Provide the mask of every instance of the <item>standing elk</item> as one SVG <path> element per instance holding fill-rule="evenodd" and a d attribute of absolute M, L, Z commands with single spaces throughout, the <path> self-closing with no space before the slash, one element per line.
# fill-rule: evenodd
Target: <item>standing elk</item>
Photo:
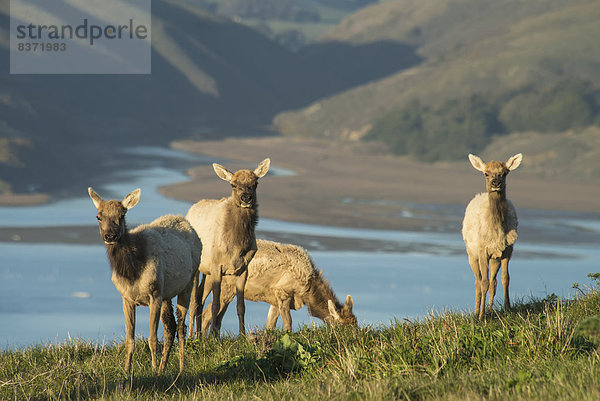
<path fill-rule="evenodd" d="M 310 315 L 318 318 L 329 324 L 357 325 L 357 320 L 352 310 L 353 306 L 352 296 L 348 295 L 344 305 L 340 303 L 321 271 L 316 268 L 312 260 L 305 249 L 295 245 L 285 244 L 264 240 L 257 240 L 258 250 L 248 266 L 248 277 L 245 290 L 245 299 L 257 302 L 265 302 L 271 304 L 268 315 L 266 329 L 275 329 L 278 316 L 282 317 L 284 330 L 292 330 L 292 322 L 290 309 L 296 310 L 306 305 Z M 233 280 L 227 277 L 223 279 L 221 293 L 221 309 L 218 314 L 217 323 L 219 328 L 228 305 L 235 295 L 235 284 Z M 202 317 L 203 330 L 206 330 L 212 319 L 212 309 L 208 306 L 204 311 Z"/>
<path fill-rule="evenodd" d="M 232 192 L 229 197 L 218 200 L 201 200 L 193 205 L 189 210 L 186 217 L 198 234 L 202 243 L 202 260 L 194 279 L 194 285 L 190 310 L 190 337 L 195 323 L 199 336 L 201 327 L 201 315 L 204 302 L 211 290 L 213 295 L 213 316 L 218 316 L 222 277 L 229 275 L 236 277 L 237 310 L 240 334 L 245 334 L 245 320 L 244 289 L 248 274 L 247 267 L 256 251 L 255 227 L 258 221 L 258 207 L 256 195 L 258 180 L 267 174 L 271 160 L 267 158 L 253 171 L 243 169 L 233 173 L 217 163 L 212 164 L 216 175 L 231 184 Z M 211 334 L 218 337 L 219 331 L 213 318 Z M 205 286 L 206 274 L 211 276 L 211 286 Z M 202 283 L 198 286 L 198 273 L 203 273 Z"/>
<path fill-rule="evenodd" d="M 138 203 L 141 191 L 137 189 L 126 196 L 122 201 L 114 200 L 105 201 L 90 187 L 88 192 L 98 212 L 97 216 L 101 236 L 105 244 L 112 272 L 112 281 L 122 297 L 126 328 L 126 352 L 125 369 L 129 375 L 135 343 L 135 307 L 141 305 L 150 307 L 150 331 L 148 341 L 152 359 L 152 371 L 156 373 L 157 335 L 159 315 L 164 327 L 164 346 L 158 374 L 163 373 L 172 347 L 176 329 L 178 334 L 180 369 L 181 373 L 184 365 L 185 317 L 189 306 L 194 274 L 200 265 L 201 243 L 193 228 L 182 216 L 166 215 L 158 218 L 150 223 L 128 230 L 125 219 L 126 212 Z M 175 321 L 171 299 L 177 295 L 177 325 Z"/>
<path fill-rule="evenodd" d="M 501 278 L 504 290 L 504 306 L 507 310 L 510 306 L 509 291 L 509 277 L 508 266 L 513 250 L 513 245 L 517 238 L 517 231 L 518 223 L 516 211 L 512 203 L 506 197 L 506 178 L 509 172 L 519 167 L 523 156 L 519 153 L 509 159 L 506 163 L 495 161 L 485 163 L 477 156 L 469 154 L 469 159 L 473 167 L 485 175 L 487 192 L 478 194 L 471 200 L 466 209 L 462 229 L 462 234 L 466 248 L 470 265 L 475 275 L 475 313 L 479 312 L 479 320 L 483 319 L 485 315 L 485 304 L 488 288 L 490 293 L 489 300 L 489 309 L 492 309 L 497 283 L 496 278 L 498 271 L 502 266 L 502 274 Z"/>

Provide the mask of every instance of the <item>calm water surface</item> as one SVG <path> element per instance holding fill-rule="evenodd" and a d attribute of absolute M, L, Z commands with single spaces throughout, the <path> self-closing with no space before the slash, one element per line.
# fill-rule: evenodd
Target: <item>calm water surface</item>
<path fill-rule="evenodd" d="M 283 239 L 308 247 L 315 262 L 329 280 L 341 301 L 350 293 L 354 300 L 354 310 L 361 324 L 387 324 L 394 319 L 416 319 L 448 310 L 469 311 L 474 303 L 473 274 L 468 266 L 460 233 L 408 232 L 335 228 L 261 219 L 257 229 L 258 237 Z M 38 343 L 59 343 L 69 338 L 81 338 L 96 342 L 122 341 L 125 332 L 120 295 L 112 284 L 104 247 L 98 237 L 98 245 L 0 243 L 0 348 L 16 348 Z M 588 239 L 600 234 L 600 221 L 596 218 L 553 212 L 529 212 L 521 216 L 523 230 L 510 265 L 512 300 L 540 297 L 553 293 L 567 298 L 574 294 L 572 282 L 588 283 L 587 273 L 600 271 L 599 261 L 600 252 L 592 241 L 558 243 L 551 239 L 546 242 L 526 233 L 563 230 L 565 235 L 581 234 Z M 104 196 L 122 197 L 137 187 L 143 188 L 141 202 L 128 213 L 130 227 L 166 213 L 185 213 L 191 204 L 162 197 L 157 190 L 160 185 L 188 179 L 184 174 L 161 167 L 151 167 L 128 175 L 126 182 L 95 188 Z M 82 197 L 31 208 L 0 208 L 0 225 L 28 227 L 71 225 L 95 225 L 95 210 L 83 187 Z M 265 326 L 268 304 L 248 302 L 246 321 L 249 328 Z M 139 307 L 137 311 L 137 334 L 148 337 L 148 308 Z M 322 322 L 310 318 L 305 308 L 291 313 L 295 326 Z M 228 312 L 223 323 L 224 330 L 237 334 L 237 318 L 233 306 Z M 499 282 L 496 304 L 503 304 L 502 288 Z M 455 207 L 458 228 L 463 209 Z M 369 241 L 368 250 L 354 246 Z M 442 213 L 455 213 L 440 207 Z M 140 152 L 158 152 L 155 148 Z M 280 174 L 294 174 L 283 169 Z"/>

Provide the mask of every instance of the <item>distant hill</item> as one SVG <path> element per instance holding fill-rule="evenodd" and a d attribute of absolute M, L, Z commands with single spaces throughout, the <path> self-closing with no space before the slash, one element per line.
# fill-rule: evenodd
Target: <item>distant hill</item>
<path fill-rule="evenodd" d="M 131 144 L 164 144 L 178 138 L 217 135 L 254 135 L 266 132 L 274 115 L 281 110 L 298 107 L 343 87 L 336 78 L 315 68 L 301 57 L 249 28 L 225 18 L 216 16 L 184 2 L 159 0 L 152 3 L 152 75 L 9 75 L 9 19 L 8 2 L 2 2 L 0 9 L 0 115 L 0 182 L 0 192 L 38 190 L 55 192 L 79 179 L 91 180 L 92 176 L 105 173 L 109 165 L 114 165 L 117 150 Z"/>
<path fill-rule="evenodd" d="M 320 44 L 334 43 L 358 46 L 381 43 L 394 43 L 412 47 L 422 61 L 365 84 L 316 101 L 304 108 L 281 113 L 274 120 L 275 127 L 285 135 L 299 135 L 348 140 L 367 139 L 385 141 L 397 154 L 408 154 L 423 160 L 462 158 L 466 152 L 483 150 L 496 136 L 518 131 L 557 132 L 600 123 L 600 2 L 587 0 L 394 0 L 370 6 L 348 17 L 321 38 Z"/>
<path fill-rule="evenodd" d="M 234 0 L 188 0 L 193 4 L 213 13 L 231 18 L 257 30 L 273 40 L 291 49 L 296 50 L 314 41 L 323 33 L 338 23 L 344 18 L 358 9 L 378 0 Z"/>
<path fill-rule="evenodd" d="M 181 138 L 261 135 L 270 133 L 272 119 L 279 112 L 304 106 L 319 98 L 334 94 L 420 62 L 412 47 L 401 43 L 369 43 L 357 45 L 341 42 L 316 43 L 297 52 L 291 51 L 253 29 L 230 18 L 215 15 L 187 1 L 177 0 L 152 1 L 152 75 L 9 75 L 9 17 L 8 2 L 0 3 L 0 58 L 4 61 L 0 67 L 0 193 L 39 191 L 56 194 L 67 193 L 118 168 L 126 168 L 132 163 L 117 152 L 125 146 L 163 144 Z M 338 0 L 323 0 L 323 3 L 334 3 Z"/>

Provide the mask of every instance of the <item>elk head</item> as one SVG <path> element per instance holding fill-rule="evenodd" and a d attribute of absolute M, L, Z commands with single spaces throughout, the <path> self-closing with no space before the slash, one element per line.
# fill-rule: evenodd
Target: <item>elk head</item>
<path fill-rule="evenodd" d="M 515 170 L 521 163 L 523 156 L 521 153 L 513 156 L 505 163 L 504 162 L 492 161 L 486 163 L 480 158 L 472 154 L 469 154 L 469 159 L 472 165 L 475 169 L 484 173 L 486 180 L 486 189 L 488 193 L 496 192 L 504 194 L 506 190 L 506 177 L 510 171 Z"/>
<path fill-rule="evenodd" d="M 137 204 L 140 198 L 141 190 L 137 189 L 128 194 L 122 201 L 112 200 L 104 201 L 90 186 L 87 191 L 98 212 L 97 217 L 101 236 L 106 245 L 115 245 L 127 231 L 125 220 L 125 216 L 126 212 Z"/>
<path fill-rule="evenodd" d="M 346 299 L 344 304 L 338 312 L 333 301 L 328 299 L 328 309 L 331 317 L 335 323 L 343 325 L 357 326 L 357 319 L 352 310 L 353 306 L 353 301 L 351 296 L 347 295 Z"/>
<path fill-rule="evenodd" d="M 256 206 L 256 190 L 258 183 L 258 179 L 264 176 L 268 172 L 270 165 L 270 159 L 268 158 L 260 163 L 257 168 L 253 171 L 245 169 L 239 170 L 234 173 L 231 172 L 221 165 L 216 163 L 213 164 L 214 171 L 220 178 L 230 183 L 232 187 L 232 197 L 235 201 L 236 204 L 243 208 L 252 208 Z"/>

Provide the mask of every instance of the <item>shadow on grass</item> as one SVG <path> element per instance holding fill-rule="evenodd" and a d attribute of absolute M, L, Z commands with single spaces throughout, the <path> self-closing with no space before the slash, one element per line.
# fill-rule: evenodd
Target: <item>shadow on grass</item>
<path fill-rule="evenodd" d="M 276 332 L 266 332 L 257 340 L 244 341 L 240 338 L 191 340 L 186 346 L 186 366 L 180 375 L 172 373 L 175 365 L 171 363 L 166 374 L 160 375 L 148 374 L 147 368 L 143 374 L 134 374 L 127 379 L 123 372 L 102 383 L 97 380 L 84 388 L 76 390 L 91 397 L 103 396 L 107 394 L 166 393 L 177 391 L 187 391 L 192 392 L 202 386 L 229 383 L 241 383 L 252 384 L 258 382 L 274 382 L 285 379 L 302 371 L 318 361 L 317 350 L 294 339 L 288 333 Z M 198 369 L 198 364 L 192 362 L 197 357 L 211 352 L 213 356 L 224 352 L 231 345 L 235 345 L 239 350 L 239 354 L 203 370 Z M 259 347 L 245 347 L 253 342 Z M 257 353 L 263 354 L 257 357 Z M 146 354 L 144 359 L 149 358 Z"/>

